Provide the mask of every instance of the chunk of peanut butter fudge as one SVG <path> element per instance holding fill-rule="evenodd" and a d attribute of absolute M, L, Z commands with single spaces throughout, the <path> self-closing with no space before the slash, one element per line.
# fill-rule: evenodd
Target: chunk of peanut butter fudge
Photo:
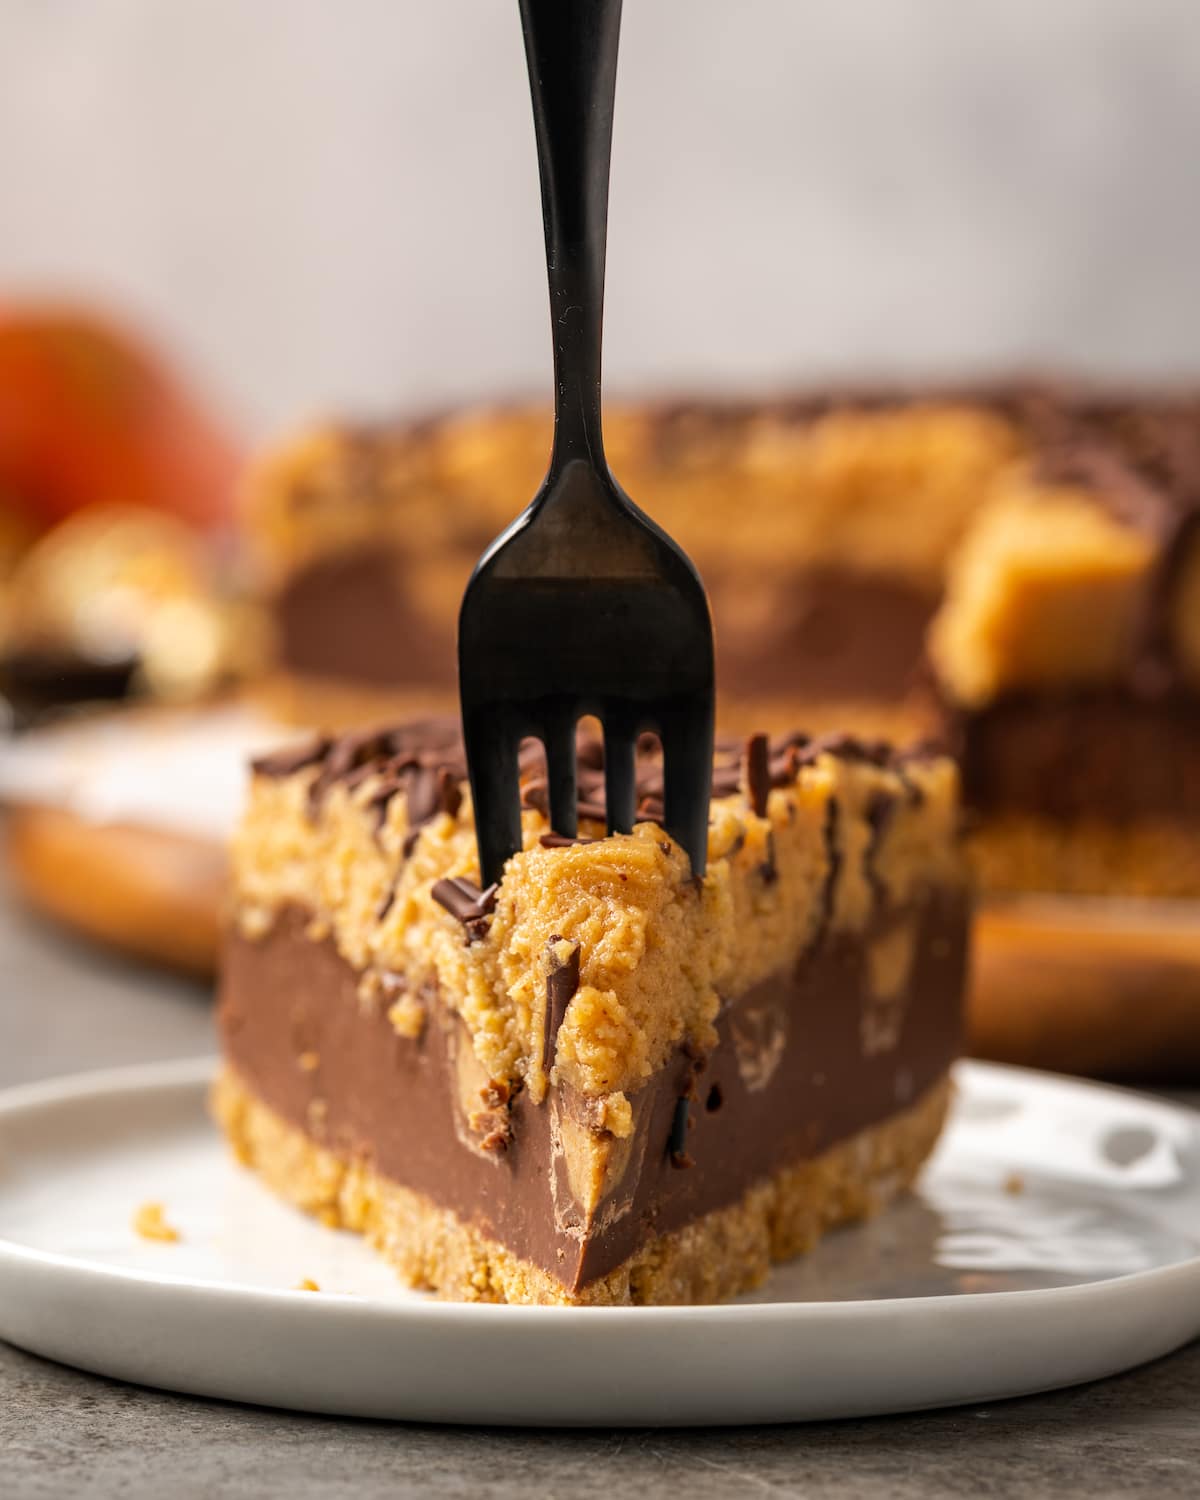
<path fill-rule="evenodd" d="M 947 569 L 946 597 L 932 625 L 930 643 L 948 737 L 962 755 L 965 795 L 972 814 L 971 856 L 990 890 L 1185 896 L 1200 895 L 1200 528 L 1200 401 L 1166 398 L 1137 405 L 1082 401 L 1069 422 L 995 482 Z"/>

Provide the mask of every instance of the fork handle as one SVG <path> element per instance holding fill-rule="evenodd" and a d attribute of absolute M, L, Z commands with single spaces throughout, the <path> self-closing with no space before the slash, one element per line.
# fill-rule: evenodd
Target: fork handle
<path fill-rule="evenodd" d="M 550 472 L 553 477 L 572 461 L 584 458 L 596 468 L 604 468 L 601 422 L 601 358 L 609 173 L 616 69 L 622 0 L 520 0 L 538 152 L 551 310 L 555 380 L 555 430 Z"/>

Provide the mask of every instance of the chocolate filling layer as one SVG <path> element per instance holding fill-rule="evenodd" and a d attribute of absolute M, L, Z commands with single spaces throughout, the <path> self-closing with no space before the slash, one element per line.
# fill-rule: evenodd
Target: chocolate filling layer
<path fill-rule="evenodd" d="M 739 593 L 753 586 L 742 576 L 723 581 L 719 559 L 704 569 L 713 593 L 720 681 L 731 698 L 802 694 L 817 698 L 898 700 L 903 697 L 922 658 L 925 633 L 938 598 L 896 578 L 832 569 L 798 570 L 785 604 L 760 628 L 722 620 L 722 592 Z M 292 576 L 274 602 L 281 661 L 290 671 L 382 689 L 440 685 L 452 692 L 455 681 L 453 617 L 437 622 L 408 603 L 403 559 L 383 546 L 320 557 Z M 475 557 L 463 554 L 461 575 L 464 586 Z"/>
<path fill-rule="evenodd" d="M 481 1092 L 468 1039 L 435 1002 L 419 1040 L 400 1037 L 380 1009 L 362 1006 L 358 976 L 329 942 L 308 940 L 306 912 L 291 907 L 261 941 L 231 936 L 225 957 L 219 1025 L 227 1058 L 264 1104 L 343 1158 L 368 1158 L 380 1174 L 423 1195 L 575 1290 L 620 1265 L 646 1241 L 738 1200 L 752 1184 L 786 1166 L 802 1162 L 908 1106 L 940 1079 L 959 1050 L 966 935 L 966 902 L 960 893 L 938 892 L 913 910 L 878 913 L 863 936 L 831 935 L 792 968 L 753 988 L 726 1007 L 718 1023 L 720 1045 L 702 1062 L 682 1050 L 634 1099 L 634 1134 L 616 1143 L 604 1198 L 591 1213 L 580 1208 L 570 1181 L 570 1136 L 594 1128 L 588 1101 L 556 1087 L 539 1106 L 520 1091 L 508 1110 L 506 1149 L 495 1150 L 494 1090 Z M 905 925 L 913 940 L 908 971 L 881 980 L 880 955 L 905 949 Z"/>
<path fill-rule="evenodd" d="M 379 689 L 442 685 L 452 691 L 456 679 L 453 617 L 443 627 L 409 605 L 403 560 L 382 542 L 373 548 L 323 555 L 289 578 L 273 601 L 281 664 L 290 671 Z M 470 569 L 464 560 L 464 584 Z"/>
<path fill-rule="evenodd" d="M 730 579 L 723 591 L 720 562 L 705 559 L 704 574 L 712 596 L 717 645 L 718 680 L 730 698 L 803 696 L 816 699 L 898 702 L 906 696 L 923 661 L 926 631 L 940 600 L 936 592 L 922 590 L 898 577 L 834 568 L 797 568 L 784 602 L 770 621 L 757 629 L 741 628 L 734 619 L 723 620 L 722 597 L 737 599 L 753 594 L 754 582 L 743 575 Z"/>
<path fill-rule="evenodd" d="M 979 813 L 1027 813 L 1064 821 L 1089 816 L 1117 823 L 1150 817 L 1200 820 L 1200 699 L 1176 693 L 1150 701 L 1116 689 L 1055 698 L 1013 697 L 961 719 L 955 736 L 961 747 L 965 802 Z"/>

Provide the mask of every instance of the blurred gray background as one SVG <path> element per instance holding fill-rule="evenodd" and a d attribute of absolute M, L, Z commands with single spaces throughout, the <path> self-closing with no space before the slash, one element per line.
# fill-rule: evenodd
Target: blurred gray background
<path fill-rule="evenodd" d="M 976 372 L 1000 366 L 1067 363 L 1111 374 L 1200 372 L 1200 4 L 1178 0 L 626 0 L 613 167 L 607 353 L 611 384 L 627 389 L 748 387 L 850 374 Z M 0 295 L 63 293 L 110 302 L 165 338 L 252 435 L 323 408 L 422 408 L 473 395 L 545 390 L 549 361 L 534 144 L 514 0 L 0 0 Z"/>

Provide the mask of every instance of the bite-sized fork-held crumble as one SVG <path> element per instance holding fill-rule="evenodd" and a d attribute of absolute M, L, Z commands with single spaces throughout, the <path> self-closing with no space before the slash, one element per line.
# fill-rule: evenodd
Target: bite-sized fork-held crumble
<path fill-rule="evenodd" d="M 580 734 L 579 838 L 550 831 L 540 746 L 522 753 L 523 844 L 496 887 L 480 891 L 469 790 L 454 726 L 431 721 L 314 741 L 257 762 L 248 809 L 234 847 L 234 914 L 223 967 L 220 1019 L 226 1065 L 215 1095 L 218 1115 L 239 1154 L 279 1191 L 329 1222 L 365 1231 L 407 1280 L 449 1297 L 542 1302 L 712 1301 L 757 1284 L 773 1259 L 810 1247 L 826 1227 L 874 1211 L 912 1178 L 937 1138 L 948 1099 L 948 1070 L 959 1045 L 967 899 L 958 845 L 956 769 L 944 756 L 840 736 L 720 742 L 714 764 L 707 875 L 694 880 L 685 853 L 661 830 L 661 763 L 650 741 L 638 750 L 638 821 L 630 834 L 605 836 L 601 741 Z"/>
<path fill-rule="evenodd" d="M 712 597 L 724 723 L 778 728 L 791 722 L 800 701 L 811 724 L 898 735 L 949 734 L 963 753 L 970 854 L 990 889 L 1200 895 L 1200 397 L 1193 392 L 1115 391 L 1074 383 L 1023 382 L 992 387 L 813 394 L 761 402 L 629 403 L 612 408 L 606 440 L 615 469 L 643 507 L 694 557 Z M 537 489 L 549 449 L 549 412 L 510 405 L 403 424 L 311 428 L 267 455 L 252 476 L 246 509 L 274 634 L 273 701 L 304 722 L 357 721 L 454 693 L 455 612 L 475 558 Z"/>

